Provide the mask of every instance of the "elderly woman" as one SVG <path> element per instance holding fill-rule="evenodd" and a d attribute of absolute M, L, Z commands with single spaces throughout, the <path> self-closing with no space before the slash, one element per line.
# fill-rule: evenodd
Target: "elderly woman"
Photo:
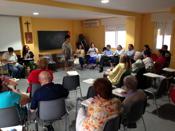
<path fill-rule="evenodd" d="M 130 75 L 124 78 L 124 87 L 123 87 L 126 91 L 126 97 L 123 102 L 123 105 L 126 106 L 130 104 L 131 103 L 139 101 L 146 99 L 146 97 L 145 93 L 141 90 L 139 89 L 138 91 L 137 86 L 138 83 L 137 80 L 135 76 Z"/>
<path fill-rule="evenodd" d="M 112 85 L 109 80 L 108 80 L 104 78 L 99 78 L 94 82 L 93 87 L 97 95 L 90 104 L 87 109 L 87 112 L 82 108 L 79 110 L 76 123 L 76 131 L 102 131 L 103 127 L 103 126 L 107 120 L 111 117 L 115 115 L 115 116 L 120 114 L 120 110 L 121 102 L 116 98 L 112 98 Z"/>
<path fill-rule="evenodd" d="M 125 71 L 129 69 L 130 65 L 130 63 L 128 61 L 127 57 L 123 55 L 120 56 L 119 64 L 117 64 L 109 73 L 105 73 L 108 74 L 107 78 L 109 79 L 111 83 L 115 85 L 119 83 L 120 79 Z"/>
<path fill-rule="evenodd" d="M 134 73 L 136 73 L 140 70 L 138 69 L 144 68 L 144 64 L 141 58 L 142 58 L 142 53 L 137 51 L 136 53 L 135 51 L 134 59 L 135 61 L 132 65 L 132 72 Z"/>

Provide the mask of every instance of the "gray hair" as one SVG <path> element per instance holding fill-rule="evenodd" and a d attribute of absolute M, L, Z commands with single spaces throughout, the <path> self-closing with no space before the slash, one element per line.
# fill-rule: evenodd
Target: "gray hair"
<path fill-rule="evenodd" d="M 129 75 L 128 77 L 127 75 L 124 79 L 124 87 L 125 85 L 127 89 L 132 90 L 137 90 L 138 81 L 137 80 L 135 76 Z"/>

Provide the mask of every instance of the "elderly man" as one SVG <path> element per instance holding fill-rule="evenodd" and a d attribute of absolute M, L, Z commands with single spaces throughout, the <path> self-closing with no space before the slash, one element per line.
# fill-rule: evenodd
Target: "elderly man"
<path fill-rule="evenodd" d="M 46 71 L 42 71 L 39 75 L 39 80 L 41 84 L 41 88 L 38 89 L 35 93 L 33 99 L 32 97 L 31 108 L 31 112 L 34 112 L 38 107 L 40 101 L 47 101 L 56 99 L 61 98 L 69 96 L 67 95 L 69 94 L 67 89 L 63 88 L 63 86 L 59 84 L 54 84 L 52 81 L 52 77 L 50 73 Z"/>

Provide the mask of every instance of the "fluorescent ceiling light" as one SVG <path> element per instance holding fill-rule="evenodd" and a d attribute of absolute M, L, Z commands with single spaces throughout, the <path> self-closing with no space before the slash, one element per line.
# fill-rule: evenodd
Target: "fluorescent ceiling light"
<path fill-rule="evenodd" d="M 110 2 L 109 0 L 101 0 L 102 5 L 103 4 L 106 4 Z"/>
<path fill-rule="evenodd" d="M 33 12 L 33 16 L 34 14 L 35 16 L 40 14 L 38 13 L 40 12 Z"/>

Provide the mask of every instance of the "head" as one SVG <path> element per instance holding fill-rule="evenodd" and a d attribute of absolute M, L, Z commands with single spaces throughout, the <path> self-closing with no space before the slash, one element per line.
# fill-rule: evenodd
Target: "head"
<path fill-rule="evenodd" d="M 144 57 L 151 57 L 151 52 L 149 50 L 145 50 L 144 53 Z"/>
<path fill-rule="evenodd" d="M 128 46 L 128 50 L 133 50 L 134 48 L 133 44 L 129 44 Z"/>
<path fill-rule="evenodd" d="M 28 45 L 25 45 L 24 44 L 23 49 L 29 51 L 27 50 L 31 50 L 30 49 Z"/>
<path fill-rule="evenodd" d="M 104 99 L 108 100 L 112 98 L 112 85 L 110 81 L 108 79 L 104 78 L 99 78 L 97 79 L 96 79 L 93 85 L 94 88 L 97 95 L 98 95 Z"/>
<path fill-rule="evenodd" d="M 11 56 L 14 52 L 14 49 L 11 47 L 10 48 L 9 46 L 8 51 Z"/>
<path fill-rule="evenodd" d="M 112 49 L 111 48 L 111 45 L 107 45 L 106 48 L 108 50 Z"/>
<path fill-rule="evenodd" d="M 144 45 L 144 52 L 146 50 L 150 50 L 150 49 L 149 45 Z"/>
<path fill-rule="evenodd" d="M 134 57 L 134 59 L 135 61 L 142 58 L 142 53 L 138 51 L 136 51 Z"/>
<path fill-rule="evenodd" d="M 38 64 L 37 64 L 40 69 L 47 69 L 48 67 L 48 60 L 45 58 L 40 58 L 38 62 Z"/>
<path fill-rule="evenodd" d="M 68 43 L 70 42 L 70 35 L 67 34 L 65 37 L 65 42 Z"/>
<path fill-rule="evenodd" d="M 95 46 L 93 42 L 91 42 L 91 48 L 94 48 Z"/>
<path fill-rule="evenodd" d="M 52 82 L 52 77 L 50 73 L 46 71 L 42 71 L 39 75 L 39 81 L 42 86 L 44 85 Z"/>
<path fill-rule="evenodd" d="M 158 51 L 158 56 L 165 56 L 165 51 L 161 49 L 159 50 Z"/>
<path fill-rule="evenodd" d="M 117 51 L 118 49 L 119 51 L 122 50 L 122 46 L 120 45 L 118 45 L 117 47 Z"/>
<path fill-rule="evenodd" d="M 168 46 L 166 45 L 162 45 L 162 49 L 163 51 L 167 51 L 168 50 Z"/>
<path fill-rule="evenodd" d="M 81 43 L 78 48 L 79 49 L 83 49 L 83 47 Z"/>
<path fill-rule="evenodd" d="M 126 63 L 127 61 L 127 57 L 125 55 L 121 55 L 119 61 L 119 63 Z"/>
<path fill-rule="evenodd" d="M 125 85 L 127 92 L 129 90 L 136 91 L 137 90 L 137 86 L 138 84 L 137 80 L 135 76 L 129 75 L 130 76 L 126 76 L 123 81 L 124 87 Z"/>

